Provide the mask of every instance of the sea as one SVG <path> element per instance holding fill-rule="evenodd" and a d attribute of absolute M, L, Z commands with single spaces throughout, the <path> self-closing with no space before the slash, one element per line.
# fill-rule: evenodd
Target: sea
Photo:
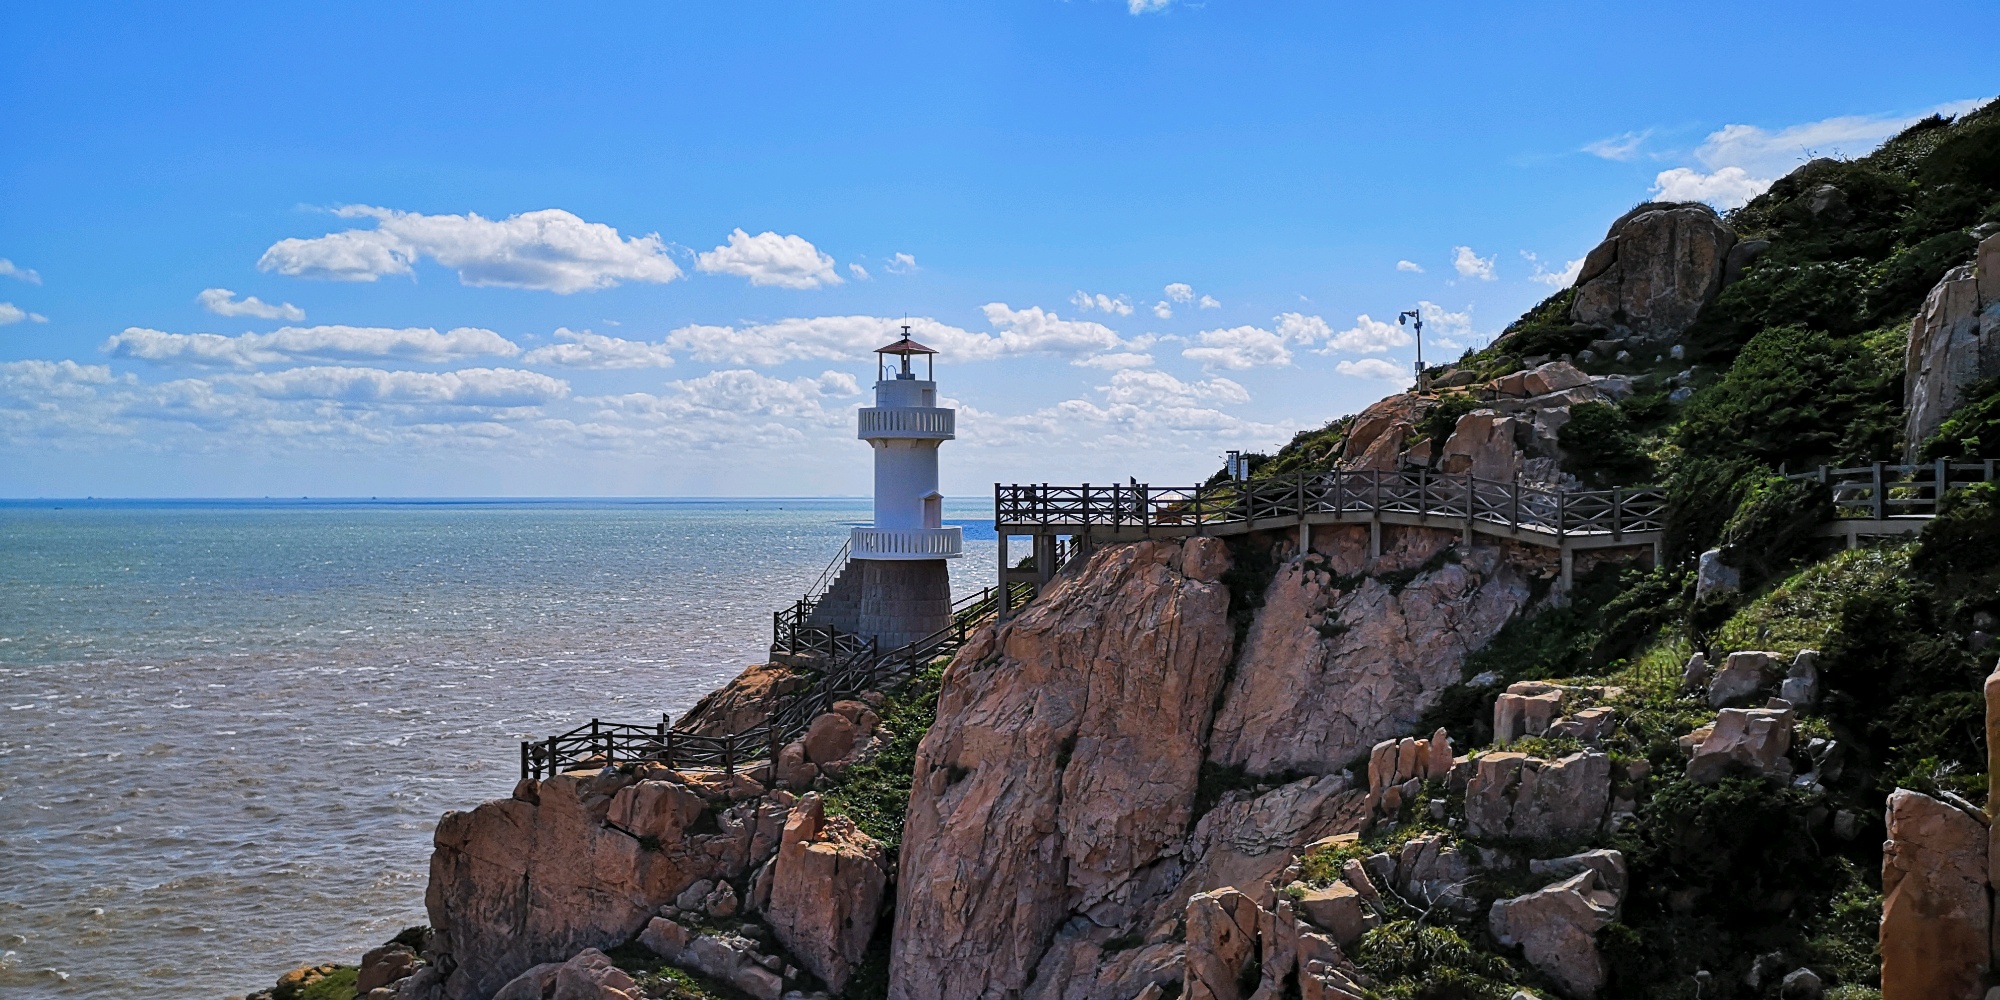
<path fill-rule="evenodd" d="M 772 611 L 797 599 L 821 574 L 852 526 L 869 523 L 868 499 L 0 501 L 0 996 L 229 998 L 263 987 L 301 963 L 356 962 L 363 951 L 424 920 L 423 898 L 432 831 L 439 814 L 507 795 L 518 777 L 519 745 L 597 719 L 652 723 L 679 712 L 762 656 L 770 641 Z M 951 565 L 956 595 L 992 584 L 995 548 L 990 499 L 949 500 L 945 517 L 966 529 L 966 555 Z"/>

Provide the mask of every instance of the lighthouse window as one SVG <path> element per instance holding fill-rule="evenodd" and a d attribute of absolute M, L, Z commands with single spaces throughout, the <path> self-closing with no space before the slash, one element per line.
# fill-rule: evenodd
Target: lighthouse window
<path fill-rule="evenodd" d="M 934 492 L 923 497 L 923 525 L 927 528 L 942 528 L 942 496 Z"/>

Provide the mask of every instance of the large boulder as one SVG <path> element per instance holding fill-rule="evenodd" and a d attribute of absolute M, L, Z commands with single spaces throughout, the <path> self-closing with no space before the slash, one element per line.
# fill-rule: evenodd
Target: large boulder
<path fill-rule="evenodd" d="M 1631 340 L 1663 344 L 1678 338 L 1722 287 L 1728 252 L 1736 242 L 1735 234 L 1710 207 L 1696 204 L 1642 206 L 1614 223 L 1605 240 L 1587 255 L 1578 279 L 1570 316 L 1576 323 L 1610 329 Z"/>
<path fill-rule="evenodd" d="M 1473 836 L 1526 840 L 1577 840 L 1595 833 L 1603 822 L 1611 797 L 1611 760 L 1603 753 L 1577 753 L 1552 762 L 1518 753 L 1496 752 L 1480 756 L 1467 786 L 1465 801 L 1467 832 Z"/>
<path fill-rule="evenodd" d="M 399 942 L 392 942 L 366 952 L 357 971 L 356 994 L 364 997 L 372 990 L 388 986 L 414 974 L 421 962 L 414 949 Z"/>
<path fill-rule="evenodd" d="M 1883 854 L 1883 900 L 1880 934 L 1882 1000 L 1978 1000 L 1984 992 L 1991 950 L 1987 863 L 1987 831 L 1983 823 L 1949 804 L 1913 791 L 1897 788 L 1889 798 L 1887 813 L 1888 835 Z"/>
<path fill-rule="evenodd" d="M 699 934 L 673 920 L 656 916 L 639 936 L 639 943 L 669 963 L 698 972 L 759 1000 L 779 1000 L 783 992 L 783 980 L 765 964 L 777 964 L 776 960 L 760 954 L 753 942 L 739 935 Z"/>
<path fill-rule="evenodd" d="M 1763 776 L 1790 777 L 1792 768 L 1786 755 L 1790 749 L 1793 726 L 1791 709 L 1722 709 L 1713 727 L 1699 745 L 1689 763 L 1687 774 L 1690 781 L 1705 785 L 1713 784 L 1734 769 L 1745 769 Z"/>
<path fill-rule="evenodd" d="M 1974 263 L 1953 269 L 1932 289 L 1911 325 L 1906 348 L 1905 403 L 1905 441 L 1910 460 L 1964 398 L 1964 390 L 1973 383 L 2000 373 L 2000 234 L 1992 235 L 1980 243 Z"/>
<path fill-rule="evenodd" d="M 874 933 L 888 881 L 884 848 L 844 817 L 826 818 L 819 795 L 806 795 L 790 813 L 778 852 L 766 918 L 773 932 L 798 961 L 836 992 L 844 989 L 855 967 L 859 964 Z"/>
<path fill-rule="evenodd" d="M 1752 698 L 1778 681 L 1781 654 L 1763 651 L 1739 651 L 1729 655 L 1709 683 L 1708 699 L 1711 707 L 1719 707 Z"/>
<path fill-rule="evenodd" d="M 501 987 L 492 1000 L 643 1000 L 643 995 L 631 978 L 612 963 L 606 955 L 595 949 L 585 949 L 566 962 L 541 964 L 527 970 Z"/>
<path fill-rule="evenodd" d="M 1517 428 L 1520 422 L 1493 409 L 1478 409 L 1460 417 L 1452 433 L 1444 443 L 1438 468 L 1446 474 L 1455 475 L 1469 473 L 1478 478 L 1503 482 L 1510 481 L 1521 472 L 1522 456 L 1517 444 Z"/>
<path fill-rule="evenodd" d="M 1607 974 L 1594 936 L 1615 918 L 1617 897 L 1599 885 L 1596 869 L 1591 869 L 1535 892 L 1518 897 L 1496 901 L 1489 912 L 1489 928 L 1495 940 L 1507 947 L 1519 946 L 1528 963 L 1555 982 L 1567 996 L 1581 1000 L 1595 996 Z"/>
<path fill-rule="evenodd" d="M 1192 896 L 1187 902 L 1185 922 L 1187 938 L 1185 1000 L 1245 1000 L 1245 973 L 1258 958 L 1258 939 L 1261 911 L 1255 901 L 1231 886 Z"/>
<path fill-rule="evenodd" d="M 1497 697 L 1494 705 L 1493 726 L 1494 739 L 1499 745 L 1504 746 L 1523 736 L 1543 736 L 1561 712 L 1563 693 L 1557 686 L 1537 681 L 1524 681 L 1511 684 L 1508 689 Z"/>

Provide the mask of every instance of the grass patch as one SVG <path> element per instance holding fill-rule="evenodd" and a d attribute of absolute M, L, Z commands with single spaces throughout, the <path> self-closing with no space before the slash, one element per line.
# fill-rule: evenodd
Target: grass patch
<path fill-rule="evenodd" d="M 917 747 L 935 722 L 946 659 L 940 658 L 887 695 L 879 713 L 888 735 L 878 752 L 830 782 L 825 794 L 828 812 L 849 816 L 866 834 L 881 842 L 891 858 L 899 851 L 916 761 Z"/>
<path fill-rule="evenodd" d="M 338 966 L 332 972 L 291 994 L 289 998 L 274 994 L 274 1000 L 351 1000 L 355 997 L 358 968 L 350 966 Z"/>

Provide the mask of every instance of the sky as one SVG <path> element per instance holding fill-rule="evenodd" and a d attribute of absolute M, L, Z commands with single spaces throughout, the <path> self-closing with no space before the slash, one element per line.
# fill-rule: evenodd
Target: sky
<path fill-rule="evenodd" d="M 905 323 L 930 347 L 960 434 L 941 451 L 945 492 L 977 497 L 1000 481 L 1185 483 L 1208 476 L 1228 449 L 1266 450 L 1406 386 L 1417 347 L 1397 313 L 1422 310 L 1426 360 L 1455 358 L 1564 285 L 1616 215 L 1649 197 L 1736 206 L 1812 155 L 1859 155 L 1921 115 L 1963 112 L 2000 92 L 1994 60 L 1948 56 L 1954 40 L 2000 37 L 1994 3 L 1360 4 L 1163 0 L 1020 0 L 1011 3 L 473 4 L 37 4 L 0 0 L 0 497 L 866 495 L 871 455 L 853 427 L 875 376 L 873 356 Z"/>

